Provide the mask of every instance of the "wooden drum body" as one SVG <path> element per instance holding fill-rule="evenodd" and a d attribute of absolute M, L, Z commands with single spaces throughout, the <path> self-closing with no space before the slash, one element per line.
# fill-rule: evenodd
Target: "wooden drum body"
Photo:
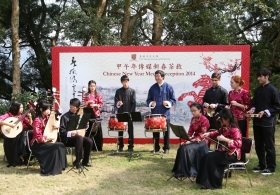
<path fill-rule="evenodd" d="M 128 123 L 126 122 L 118 122 L 118 120 L 116 116 L 110 116 L 110 118 L 108 124 L 108 129 L 111 131 L 126 131 L 128 127 Z"/>
<path fill-rule="evenodd" d="M 166 122 L 166 116 L 161 114 L 151 114 L 153 115 L 149 115 L 145 116 L 145 128 L 146 132 L 159 132 L 166 131 L 167 126 L 166 128 L 167 123 Z"/>

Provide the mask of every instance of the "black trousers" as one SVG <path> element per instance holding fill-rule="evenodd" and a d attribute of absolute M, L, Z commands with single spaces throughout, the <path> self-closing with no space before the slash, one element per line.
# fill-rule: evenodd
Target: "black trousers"
<path fill-rule="evenodd" d="M 128 123 L 128 148 L 131 149 L 134 147 L 134 130 L 133 123 L 134 122 L 130 121 Z M 123 131 L 119 131 L 118 134 L 118 138 L 119 148 L 123 148 L 124 147 L 123 138 Z"/>
<path fill-rule="evenodd" d="M 168 150 L 170 149 L 169 145 L 170 139 L 170 129 L 169 122 L 170 124 L 170 119 L 168 119 L 166 120 L 167 124 L 167 128 L 165 132 L 164 130 L 164 145 L 163 150 Z M 154 145 L 154 149 L 157 151 L 158 150 L 160 150 L 159 140 L 160 136 L 160 133 L 158 132 L 153 132 Z"/>
<path fill-rule="evenodd" d="M 224 170 L 227 164 L 233 163 L 237 161 L 237 159 L 236 155 L 230 155 L 225 152 L 220 151 L 216 151 L 214 152 L 210 152 L 203 156 L 200 162 L 200 164 L 198 174 L 196 179 L 196 183 L 200 184 L 210 189 L 221 189 L 222 187 L 222 183 L 224 172 Z"/>
<path fill-rule="evenodd" d="M 76 136 L 70 137 L 69 137 L 64 144 L 65 144 L 65 146 L 75 147 L 76 159 L 77 162 L 80 162 L 83 158 L 82 163 L 85 164 L 89 162 L 90 153 L 92 148 L 93 142 L 90 138 L 86 137 L 83 137 L 79 135 Z M 84 156 L 83 153 L 83 148 L 84 150 Z"/>
<path fill-rule="evenodd" d="M 253 125 L 254 136 L 255 142 L 255 148 L 258 158 L 259 162 L 259 166 L 262 168 L 266 168 L 272 171 L 275 171 L 276 165 L 276 155 L 274 141 L 274 127 L 265 127 Z"/>
<path fill-rule="evenodd" d="M 247 126 L 247 122 L 246 119 L 242 119 L 244 120 L 238 120 L 238 125 L 240 129 L 242 136 L 242 137 L 246 137 Z M 245 153 L 244 154 L 241 150 L 242 154 L 241 152 L 241 158 L 240 160 L 244 162 L 246 162 L 246 158 Z"/>

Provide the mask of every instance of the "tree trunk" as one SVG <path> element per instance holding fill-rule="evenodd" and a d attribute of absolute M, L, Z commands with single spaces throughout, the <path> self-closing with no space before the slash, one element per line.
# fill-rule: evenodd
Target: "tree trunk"
<path fill-rule="evenodd" d="M 163 22 L 162 17 L 159 12 L 160 12 L 161 2 L 161 0 L 153 0 L 152 3 L 153 7 L 155 8 L 156 12 L 154 12 L 154 20 L 153 27 L 152 40 L 152 44 L 155 45 L 161 45 L 162 40 L 161 40 L 163 29 Z"/>
<path fill-rule="evenodd" d="M 107 0 L 100 0 L 97 11 L 96 15 L 98 20 L 99 19 L 103 16 L 107 3 Z M 98 32 L 94 30 L 91 37 L 91 46 L 99 45 L 98 44 L 99 34 Z"/>
<path fill-rule="evenodd" d="M 13 74 L 12 72 L 13 78 L 13 94 L 19 92 L 20 92 L 20 56 L 19 37 L 19 0 L 12 0 L 12 13 L 11 18 L 12 36 L 12 58 Z"/>
<path fill-rule="evenodd" d="M 131 13 L 130 12 L 131 0 L 126 0 L 126 5 L 124 7 L 124 13 L 122 25 L 121 34 L 121 44 L 124 45 L 128 45 L 128 30 L 130 21 L 130 17 Z"/>

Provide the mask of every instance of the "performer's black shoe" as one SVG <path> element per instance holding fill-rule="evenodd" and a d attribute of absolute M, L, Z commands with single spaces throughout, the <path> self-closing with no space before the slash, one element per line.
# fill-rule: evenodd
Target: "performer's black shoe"
<path fill-rule="evenodd" d="M 129 148 L 125 151 L 129 152 L 133 152 L 134 151 L 133 148 Z"/>
<path fill-rule="evenodd" d="M 118 152 L 123 152 L 123 148 L 121 146 L 118 150 Z"/>
<path fill-rule="evenodd" d="M 87 163 L 83 164 L 85 163 L 81 164 L 86 167 L 91 167 L 93 166 L 89 163 Z"/>

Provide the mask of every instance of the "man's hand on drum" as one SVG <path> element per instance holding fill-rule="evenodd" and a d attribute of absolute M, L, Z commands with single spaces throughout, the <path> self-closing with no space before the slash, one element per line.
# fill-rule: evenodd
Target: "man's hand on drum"
<path fill-rule="evenodd" d="M 170 105 L 168 103 L 170 102 L 166 101 L 163 101 L 163 105 L 166 106 Z"/>
<path fill-rule="evenodd" d="M 154 100 L 151 105 L 151 107 L 155 107 L 156 106 L 156 102 Z"/>

